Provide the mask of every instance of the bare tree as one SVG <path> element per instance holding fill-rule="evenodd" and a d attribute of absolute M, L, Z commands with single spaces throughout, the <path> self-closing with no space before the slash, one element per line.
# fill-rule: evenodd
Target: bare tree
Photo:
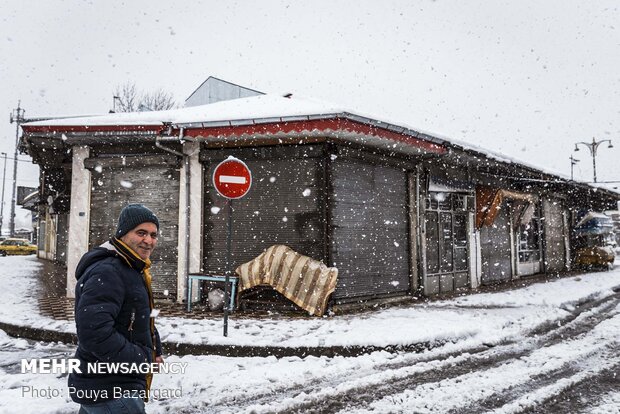
<path fill-rule="evenodd" d="M 142 92 L 138 90 L 135 83 L 131 82 L 127 82 L 116 87 L 114 93 L 114 112 L 126 112 L 147 111 L 164 110 L 174 108 L 176 105 L 172 94 L 161 89 L 151 92 Z"/>
<path fill-rule="evenodd" d="M 133 112 L 137 110 L 137 106 L 140 99 L 135 83 L 127 82 L 125 84 L 117 86 L 114 92 L 114 112 Z"/>
<path fill-rule="evenodd" d="M 145 110 L 166 110 L 175 107 L 175 102 L 173 97 L 171 93 L 167 92 L 162 89 L 158 89 L 158 90 L 151 92 L 144 93 L 142 96 L 141 103 L 142 106 L 148 108 Z"/>

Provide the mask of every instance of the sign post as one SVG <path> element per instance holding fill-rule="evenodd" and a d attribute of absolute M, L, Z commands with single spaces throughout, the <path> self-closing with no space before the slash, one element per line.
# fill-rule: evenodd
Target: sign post
<path fill-rule="evenodd" d="M 250 188 L 252 183 L 252 178 L 250 170 L 244 162 L 231 156 L 216 166 L 213 175 L 213 184 L 219 194 L 226 198 L 226 209 L 228 216 L 227 224 L 226 255 L 225 291 L 224 296 L 224 322 L 223 335 L 227 337 L 228 331 L 228 320 L 230 301 L 230 274 L 232 239 L 232 203 L 234 199 L 239 199 L 246 195 Z"/>

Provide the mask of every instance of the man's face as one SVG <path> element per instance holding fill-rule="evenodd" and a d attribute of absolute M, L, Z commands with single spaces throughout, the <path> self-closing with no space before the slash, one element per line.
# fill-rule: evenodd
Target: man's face
<path fill-rule="evenodd" d="M 146 222 L 139 225 L 130 231 L 119 239 L 126 244 L 144 260 L 148 259 L 152 253 L 157 243 L 158 234 L 157 227 L 154 223 Z"/>

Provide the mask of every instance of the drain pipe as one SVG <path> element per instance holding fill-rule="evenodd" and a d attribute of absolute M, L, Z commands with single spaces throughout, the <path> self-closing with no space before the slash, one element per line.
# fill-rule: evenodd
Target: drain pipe
<path fill-rule="evenodd" d="M 184 249 L 185 257 L 185 263 L 184 267 L 185 271 L 185 279 L 188 280 L 190 261 L 189 255 L 190 227 L 190 166 L 189 155 L 165 146 L 161 143 L 164 137 L 157 137 L 155 143 L 156 147 L 165 151 L 183 158 L 185 174 L 185 245 Z M 192 138 L 188 137 L 184 137 L 184 126 L 179 128 L 178 142 L 182 144 L 185 141 L 196 141 Z M 179 299 L 177 296 L 177 302 Z"/>

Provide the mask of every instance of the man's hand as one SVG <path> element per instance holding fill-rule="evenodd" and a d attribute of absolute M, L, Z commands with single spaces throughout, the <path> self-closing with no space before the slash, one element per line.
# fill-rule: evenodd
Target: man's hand
<path fill-rule="evenodd" d="M 153 373 L 158 373 L 160 365 L 164 363 L 164 359 L 161 355 L 155 357 L 154 363 L 159 364 L 154 368 Z"/>

